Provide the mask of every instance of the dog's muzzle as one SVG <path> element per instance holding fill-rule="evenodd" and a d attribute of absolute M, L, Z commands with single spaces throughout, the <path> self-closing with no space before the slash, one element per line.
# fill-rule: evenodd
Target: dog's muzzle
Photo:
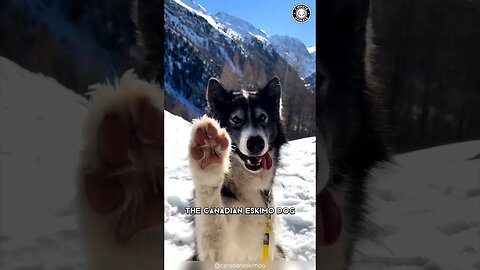
<path fill-rule="evenodd" d="M 235 155 L 236 153 L 244 163 L 244 166 L 249 170 L 253 172 L 257 172 L 263 169 L 265 170 L 269 170 L 271 169 L 273 164 L 272 159 L 268 151 L 263 155 L 261 156 L 250 156 L 243 154 L 237 146 L 238 145 L 232 144 L 232 151 Z"/>

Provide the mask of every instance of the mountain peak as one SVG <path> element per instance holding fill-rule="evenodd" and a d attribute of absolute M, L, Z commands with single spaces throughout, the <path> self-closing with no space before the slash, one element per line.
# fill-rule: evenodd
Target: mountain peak
<path fill-rule="evenodd" d="M 175 2 L 188 9 L 188 10 L 195 11 L 199 13 L 207 15 L 208 13 L 206 9 L 204 7 L 192 0 L 174 0 Z"/>
<path fill-rule="evenodd" d="M 283 42 L 290 42 L 288 43 L 293 44 L 296 46 L 302 46 L 306 47 L 305 45 L 300 39 L 293 37 L 285 35 L 274 35 L 270 37 L 270 40 L 273 40 Z"/>
<path fill-rule="evenodd" d="M 227 27 L 236 32 L 245 39 L 249 39 L 252 36 L 258 39 L 263 40 L 268 40 L 268 34 L 263 30 L 257 28 L 247 21 L 225 12 L 218 12 L 213 16 L 217 21 Z"/>
<path fill-rule="evenodd" d="M 280 35 L 274 35 L 269 38 L 270 42 L 277 52 L 293 67 L 297 70 L 301 78 L 306 78 L 312 74 L 315 70 L 315 54 L 310 52 L 311 47 L 308 49 L 302 41 L 296 38 L 290 36 Z"/>

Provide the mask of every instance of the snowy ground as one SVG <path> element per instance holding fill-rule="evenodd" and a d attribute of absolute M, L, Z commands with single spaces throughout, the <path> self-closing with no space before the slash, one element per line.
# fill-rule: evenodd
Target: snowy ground
<path fill-rule="evenodd" d="M 80 127 L 88 107 L 88 102 L 51 79 L 24 70 L 8 60 L 0 56 L 0 269 L 84 269 L 82 256 L 79 246 L 73 207 L 71 203 L 74 193 L 73 172 L 77 163 L 80 144 Z M 356 254 L 355 270 L 396 269 L 415 270 L 419 269 L 432 270 L 480 269 L 480 159 L 467 160 L 480 152 L 480 140 L 434 148 L 395 156 L 397 165 L 376 173 L 372 188 L 373 220 L 382 230 L 377 242 L 369 241 L 362 244 Z M 279 170 L 279 176 L 274 191 L 278 205 L 296 205 L 297 213 L 294 217 L 282 216 L 280 220 L 282 240 L 290 260 L 310 260 L 315 258 L 314 247 L 313 188 L 314 154 L 313 140 L 309 138 L 292 142 L 285 150 L 285 158 L 289 163 Z M 189 124 L 171 115 L 166 115 L 167 125 L 173 121 L 177 125 L 167 133 L 165 171 L 166 258 L 186 258 L 191 252 L 191 228 L 182 212 L 192 189 L 185 157 Z M 305 149 L 306 153 L 298 152 Z"/>
<path fill-rule="evenodd" d="M 80 145 L 80 125 L 86 113 L 88 104 L 86 100 L 66 89 L 54 80 L 40 75 L 34 75 L 6 59 L 0 57 L 0 269 L 80 269 L 82 261 L 77 236 L 76 224 L 73 206 L 71 202 L 74 195 L 73 173 L 78 160 L 78 152 Z"/>
<path fill-rule="evenodd" d="M 472 141 L 427 149 L 396 156 L 394 161 L 397 165 L 383 171 L 378 171 L 372 184 L 373 196 L 371 204 L 373 209 L 372 218 L 381 230 L 378 243 L 367 242 L 358 248 L 363 255 L 356 254 L 360 265 L 354 269 L 372 270 L 376 269 L 435 270 L 480 269 L 480 158 L 471 159 L 480 153 L 480 141 Z"/>
<path fill-rule="evenodd" d="M 280 235 L 280 243 L 286 251 L 289 261 L 315 261 L 315 141 L 313 137 L 290 142 L 282 151 L 282 159 L 289 162 L 282 163 L 279 169 L 273 190 L 276 206 L 295 207 L 296 215 L 279 215 Z M 187 158 L 187 149 L 190 133 L 190 124 L 179 117 L 167 113 L 165 117 L 165 125 L 174 128 L 165 134 L 165 224 L 166 231 L 165 236 L 166 243 L 165 252 L 165 258 L 188 259 L 193 253 L 193 234 L 191 220 L 188 215 L 184 215 L 184 210 L 192 196 L 193 188 Z M 165 261 L 168 267 L 169 261 Z"/>

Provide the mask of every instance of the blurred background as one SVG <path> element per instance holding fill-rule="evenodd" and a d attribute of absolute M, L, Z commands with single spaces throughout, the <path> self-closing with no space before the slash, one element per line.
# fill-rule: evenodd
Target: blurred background
<path fill-rule="evenodd" d="M 480 1 L 470 0 L 416 0 L 395 1 L 385 0 L 373 0 L 373 20 L 376 33 L 375 42 L 378 47 L 377 70 L 379 78 L 385 89 L 385 106 L 388 111 L 389 124 L 392 128 L 391 141 L 395 153 L 410 151 L 455 142 L 480 138 L 480 34 L 478 27 L 480 23 Z"/>
<path fill-rule="evenodd" d="M 129 0 L 112 1 L 76 0 L 67 1 L 55 0 L 8 0 L 0 2 L 0 30 L 2 37 L 0 44 L 0 55 L 13 61 L 32 72 L 39 72 L 54 78 L 62 84 L 80 94 L 86 93 L 89 85 L 120 75 L 126 70 L 133 67 L 135 56 L 135 33 L 130 12 L 133 2 Z"/>

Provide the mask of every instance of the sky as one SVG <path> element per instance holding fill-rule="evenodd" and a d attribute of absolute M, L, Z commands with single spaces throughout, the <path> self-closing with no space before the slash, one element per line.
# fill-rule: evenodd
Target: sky
<path fill-rule="evenodd" d="M 278 35 L 288 35 L 302 40 L 307 47 L 315 46 L 315 0 L 223 0 L 193 0 L 197 3 L 204 7 L 209 13 L 213 15 L 221 11 L 228 13 L 249 22 L 257 28 L 265 30 L 269 36 Z M 311 17 L 307 22 L 302 24 L 294 21 L 291 15 L 293 8 L 297 4 L 306 4 L 311 10 Z"/>

